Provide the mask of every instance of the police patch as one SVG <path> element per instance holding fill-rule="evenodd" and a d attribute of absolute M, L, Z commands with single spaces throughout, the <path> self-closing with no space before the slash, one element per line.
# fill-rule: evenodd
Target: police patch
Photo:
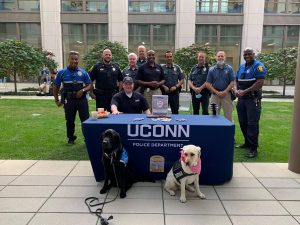
<path fill-rule="evenodd" d="M 81 71 L 79 71 L 77 72 L 78 76 L 82 76 L 83 75 Z"/>
<path fill-rule="evenodd" d="M 263 72 L 263 67 L 262 66 L 258 66 L 257 69 L 259 72 Z"/>
<path fill-rule="evenodd" d="M 113 71 L 117 70 L 113 67 L 112 70 Z"/>

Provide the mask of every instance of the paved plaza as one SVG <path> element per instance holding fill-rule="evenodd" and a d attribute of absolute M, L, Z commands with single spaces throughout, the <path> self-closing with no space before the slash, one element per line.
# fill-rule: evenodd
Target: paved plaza
<path fill-rule="evenodd" d="M 187 204 L 180 203 L 178 191 L 174 198 L 163 190 L 163 182 L 159 181 L 155 183 L 137 183 L 127 194 L 127 199 L 118 199 L 104 207 L 104 216 L 113 215 L 114 219 L 110 221 L 110 225 L 198 225 L 202 224 L 209 225 L 254 225 L 295 225 L 300 223 L 300 175 L 289 171 L 286 163 L 234 163 L 233 177 L 231 182 L 218 186 L 200 186 L 207 199 L 203 200 L 198 199 L 194 193 L 188 193 Z M 89 161 L 48 161 L 26 160 L 0 160 L 0 225 L 96 225 L 97 218 L 89 213 L 84 201 L 86 197 L 95 196 L 103 199 L 104 195 L 98 194 L 102 184 L 95 182 Z M 116 189 L 112 189 L 107 198 L 112 199 L 116 193 Z"/>

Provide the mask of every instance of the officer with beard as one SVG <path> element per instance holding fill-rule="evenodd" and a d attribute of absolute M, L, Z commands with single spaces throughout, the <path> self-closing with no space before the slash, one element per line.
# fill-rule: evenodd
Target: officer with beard
<path fill-rule="evenodd" d="M 208 73 L 207 80 L 207 88 L 211 91 L 212 95 L 211 98 L 210 103 L 215 103 L 218 107 L 218 115 L 222 107 L 224 115 L 228 120 L 232 121 L 232 117 L 233 105 L 231 98 L 231 94 L 230 92 L 234 86 L 234 80 L 235 78 L 233 70 L 231 66 L 225 63 L 226 56 L 224 51 L 219 51 L 216 55 L 217 63 L 211 67 Z"/>
<path fill-rule="evenodd" d="M 116 93 L 121 89 L 123 77 L 119 66 L 111 62 L 112 58 L 112 54 L 110 49 L 105 49 L 102 54 L 102 62 L 96 63 L 89 71 L 90 77 L 92 81 L 95 81 L 95 86 L 94 90 L 90 94 L 91 97 L 96 100 L 96 108 L 103 108 L 108 111 L 111 111 L 110 105 L 112 97 Z"/>

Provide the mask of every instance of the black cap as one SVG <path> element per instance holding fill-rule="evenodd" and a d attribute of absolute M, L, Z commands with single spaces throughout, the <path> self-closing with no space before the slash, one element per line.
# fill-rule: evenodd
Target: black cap
<path fill-rule="evenodd" d="M 125 82 L 129 83 L 127 82 L 133 83 L 133 79 L 131 77 L 127 76 L 125 78 L 124 76 L 123 83 L 127 83 Z"/>

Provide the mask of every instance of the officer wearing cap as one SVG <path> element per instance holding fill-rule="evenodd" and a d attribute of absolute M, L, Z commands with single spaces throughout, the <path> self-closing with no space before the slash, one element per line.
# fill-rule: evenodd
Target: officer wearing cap
<path fill-rule="evenodd" d="M 218 106 L 218 113 L 220 113 L 220 110 L 223 109 L 224 115 L 228 120 L 232 121 L 232 117 L 233 105 L 230 92 L 234 86 L 234 82 L 235 78 L 233 70 L 230 65 L 225 63 L 226 55 L 224 51 L 217 51 L 216 57 L 217 63 L 213 66 L 210 69 L 207 76 L 206 87 L 211 91 L 212 95 L 210 101 Z"/>
<path fill-rule="evenodd" d="M 90 94 L 92 98 L 96 100 L 96 108 L 103 108 L 108 111 L 110 111 L 110 106 L 111 100 L 113 95 L 118 92 L 121 88 L 121 84 L 123 77 L 119 66 L 111 62 L 112 58 L 112 54 L 109 49 L 105 49 L 102 54 L 102 61 L 94 65 L 89 71 L 90 77 L 92 81 L 95 81 L 95 86 L 94 90 Z"/>
<path fill-rule="evenodd" d="M 240 65 L 237 73 L 236 80 L 236 95 L 238 98 L 237 106 L 237 110 L 240 127 L 244 137 L 244 144 L 236 147 L 250 149 L 247 155 L 250 159 L 257 156 L 258 143 L 259 129 L 259 124 L 261 109 L 262 88 L 266 74 L 266 69 L 262 62 L 255 59 L 255 54 L 252 48 L 246 48 L 243 53 L 245 63 Z"/>
<path fill-rule="evenodd" d="M 189 75 L 188 82 L 189 85 L 192 98 L 193 112 L 194 115 L 199 115 L 200 105 L 201 102 L 202 111 L 202 115 L 209 115 L 208 108 L 209 104 L 210 92 L 206 87 L 206 82 L 209 69 L 209 67 L 207 63 L 206 62 L 206 54 L 203 52 L 199 52 L 197 57 L 198 63 L 198 64 L 193 67 Z"/>
<path fill-rule="evenodd" d="M 163 94 L 168 95 L 168 99 L 172 114 L 178 114 L 179 112 L 179 95 L 182 85 L 184 81 L 184 74 L 183 74 L 181 69 L 178 65 L 173 63 L 173 55 L 171 51 L 166 51 L 165 56 L 166 60 L 166 64 L 162 66 L 164 73 L 164 78 L 165 82 L 162 86 Z"/>
<path fill-rule="evenodd" d="M 155 51 L 151 50 L 150 49 L 147 53 L 147 63 L 144 64 L 138 68 L 137 78 L 137 83 L 142 87 L 144 92 L 144 95 L 151 109 L 152 105 L 152 95 L 161 95 L 162 93 L 160 89 L 160 88 L 165 81 L 164 78 L 164 73 L 162 67 L 158 64 L 155 63 Z"/>
<path fill-rule="evenodd" d="M 136 78 L 138 69 L 137 62 L 137 55 L 134 53 L 130 53 L 128 56 L 128 66 L 123 70 L 122 75 L 123 73 L 123 78 L 127 76 L 131 77 L 133 80 L 134 86 L 134 90 L 140 92 L 141 86 L 140 88 L 136 82 Z"/>
<path fill-rule="evenodd" d="M 128 113 L 131 114 L 139 114 L 141 113 L 150 114 L 149 106 L 145 98 L 139 93 L 133 90 L 134 85 L 133 80 L 131 77 L 127 76 L 123 79 L 122 85 L 124 91 L 118 93 L 113 96 L 111 103 L 111 110 L 112 114 Z"/>
<path fill-rule="evenodd" d="M 75 121 L 77 110 L 81 121 L 82 122 L 89 118 L 89 114 L 88 103 L 86 96 L 86 92 L 92 90 L 92 83 L 89 76 L 87 72 L 79 67 L 78 68 L 79 57 L 79 53 L 72 50 L 69 54 L 69 66 L 63 69 L 58 72 L 56 77 L 53 82 L 53 93 L 56 105 L 59 107 L 64 105 L 64 107 L 66 122 L 68 142 L 69 146 L 73 144 L 77 137 L 74 135 L 75 129 Z M 61 84 L 63 84 L 62 92 L 61 97 L 61 101 L 59 101 L 58 94 Z"/>

